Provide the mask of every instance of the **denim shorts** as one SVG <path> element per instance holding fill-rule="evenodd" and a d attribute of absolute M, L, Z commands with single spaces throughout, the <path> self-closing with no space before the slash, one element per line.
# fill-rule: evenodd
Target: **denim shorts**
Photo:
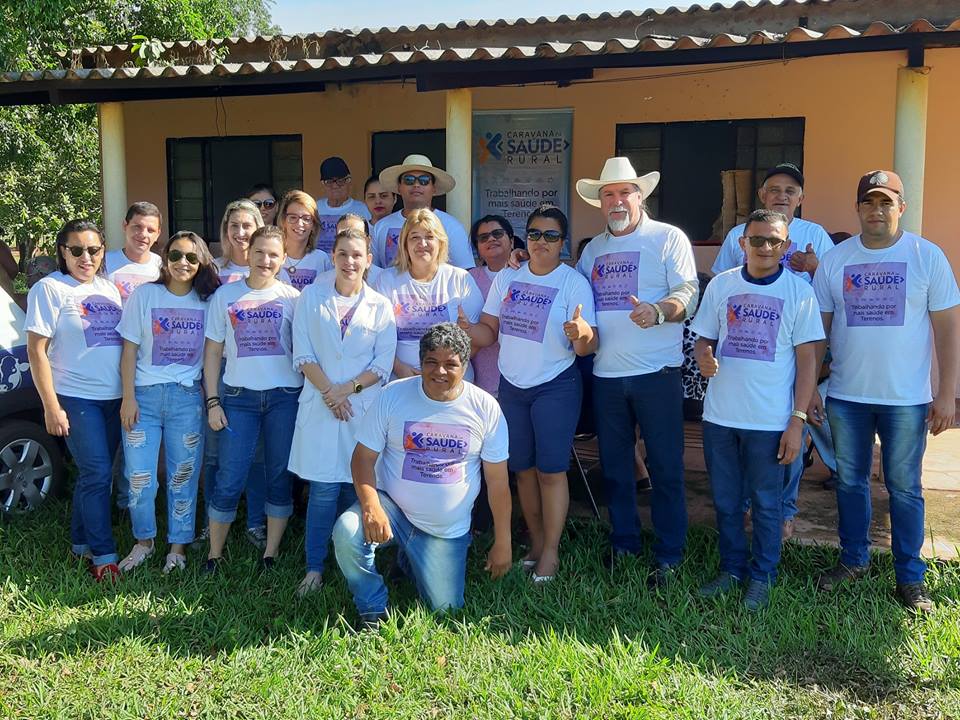
<path fill-rule="evenodd" d="M 514 386 L 501 377 L 498 398 L 509 430 L 509 453 L 508 468 L 515 472 L 535 467 L 544 474 L 566 472 L 569 466 L 572 442 L 580 415 L 582 396 L 582 380 L 578 365 L 574 363 L 556 377 L 540 385 L 525 389 Z"/>

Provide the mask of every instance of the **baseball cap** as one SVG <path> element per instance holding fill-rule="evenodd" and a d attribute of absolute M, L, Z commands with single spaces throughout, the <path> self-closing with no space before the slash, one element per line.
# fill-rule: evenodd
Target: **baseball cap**
<path fill-rule="evenodd" d="M 857 203 L 861 202 L 869 193 L 875 191 L 883 193 L 893 200 L 903 201 L 903 184 L 901 178 L 894 171 L 882 170 L 873 170 L 862 176 L 858 184 L 857 195 Z"/>
<path fill-rule="evenodd" d="M 325 159 L 320 166 L 321 180 L 328 180 L 337 179 L 349 176 L 351 174 L 345 161 L 341 157 L 333 156 Z"/>
<path fill-rule="evenodd" d="M 788 175 L 798 182 L 802 189 L 804 185 L 804 176 L 798 167 L 792 163 L 780 163 L 768 170 L 764 177 L 764 183 L 773 176 L 780 174 Z"/>

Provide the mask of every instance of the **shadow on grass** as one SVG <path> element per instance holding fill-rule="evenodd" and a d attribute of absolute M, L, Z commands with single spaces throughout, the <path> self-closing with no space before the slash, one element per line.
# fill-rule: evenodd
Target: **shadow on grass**
<path fill-rule="evenodd" d="M 941 687 L 960 688 L 960 669 L 923 679 L 917 671 L 937 619 L 911 619 L 892 597 L 892 567 L 888 556 L 879 555 L 868 579 L 827 597 L 814 589 L 817 572 L 835 562 L 835 549 L 787 545 L 780 579 L 768 610 L 753 615 L 740 607 L 738 594 L 719 600 L 700 600 L 695 590 L 717 570 L 714 532 L 697 527 L 691 531 L 687 558 L 676 582 L 662 592 L 651 592 L 644 585 L 649 558 L 626 562 L 613 574 L 601 565 L 601 548 L 606 547 L 604 526 L 592 521 L 575 520 L 570 523 L 563 550 L 564 565 L 555 583 L 534 587 L 518 569 L 495 583 L 482 571 L 489 536 L 475 541 L 468 568 L 466 609 L 434 620 L 438 627 L 456 634 L 482 632 L 512 645 L 558 637 L 604 650 L 625 644 L 658 657 L 746 680 L 772 678 L 802 686 L 831 688 L 863 701 L 887 697 L 928 682 Z M 7 649 L 33 659 L 81 653 L 134 638 L 179 657 L 212 656 L 241 649 L 282 643 L 291 636 L 347 634 L 356 618 L 345 583 L 330 558 L 324 588 L 301 601 L 293 593 L 303 573 L 302 522 L 291 523 L 283 555 L 269 575 L 258 571 L 258 552 L 235 532 L 228 545 L 228 562 L 221 576 L 207 577 L 200 574 L 204 550 L 192 551 L 186 572 L 165 577 L 160 571 L 162 553 L 114 586 L 96 586 L 67 551 L 68 503 L 52 503 L 33 516 L 17 518 L 0 529 L 0 575 L 8 578 L 2 587 L 4 611 L 20 631 L 5 636 Z M 933 570 L 933 586 L 945 612 L 956 614 L 949 604 L 960 596 L 960 568 L 955 563 Z M 418 600 L 411 582 L 389 588 L 399 627 Z M 121 553 L 133 543 L 128 529 L 116 527 Z"/>

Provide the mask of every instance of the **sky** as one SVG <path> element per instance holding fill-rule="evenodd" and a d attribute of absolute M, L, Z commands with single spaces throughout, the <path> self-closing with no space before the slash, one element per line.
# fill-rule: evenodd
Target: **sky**
<path fill-rule="evenodd" d="M 464 19 L 488 19 L 569 15 L 618 11 L 628 8 L 635 10 L 649 7 L 662 9 L 671 5 L 686 6 L 695 0 L 649 0 L 638 4 L 623 0 L 554 0 L 550 2 L 527 0 L 423 0 L 416 2 L 393 0 L 275 0 L 272 12 L 273 21 L 289 34 L 319 31 L 335 28 L 374 28 L 424 24 L 449 23 Z"/>

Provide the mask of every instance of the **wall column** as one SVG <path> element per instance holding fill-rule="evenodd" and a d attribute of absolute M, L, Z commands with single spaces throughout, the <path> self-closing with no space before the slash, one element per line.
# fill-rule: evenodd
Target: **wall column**
<path fill-rule="evenodd" d="M 127 194 L 124 117 L 122 104 L 118 102 L 98 104 L 101 169 L 101 186 L 103 205 L 103 229 L 107 243 L 110 248 L 123 248 L 124 239 L 121 228 L 128 205 Z"/>
<path fill-rule="evenodd" d="M 894 170 L 903 180 L 907 207 L 900 224 L 903 229 L 920 235 L 922 227 L 928 90 L 930 67 L 898 67 L 896 94 L 896 116 L 894 146 Z"/>
<path fill-rule="evenodd" d="M 458 219 L 467 228 L 471 226 L 472 178 L 472 92 L 470 88 L 446 90 L 446 171 L 452 175 L 456 181 L 456 188 L 446 195 L 446 211 Z"/>

